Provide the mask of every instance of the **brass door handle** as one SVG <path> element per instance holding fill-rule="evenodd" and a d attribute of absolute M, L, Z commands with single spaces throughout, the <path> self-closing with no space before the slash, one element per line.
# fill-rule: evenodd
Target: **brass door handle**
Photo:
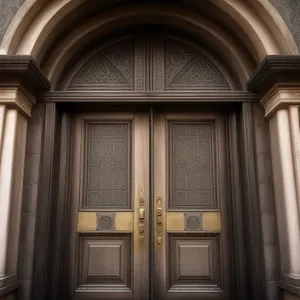
<path fill-rule="evenodd" d="M 145 218 L 145 209 L 144 208 L 140 208 L 139 211 L 139 218 L 140 222 L 144 222 Z"/>
<path fill-rule="evenodd" d="M 145 220 L 145 212 L 144 203 L 144 193 L 142 190 L 139 200 L 139 210 L 138 214 L 139 222 L 138 226 L 139 234 L 140 248 L 142 249 L 144 248 L 145 234 L 145 224 L 144 226 Z"/>
<path fill-rule="evenodd" d="M 161 197 L 158 197 L 156 200 L 156 245 L 158 250 L 160 250 L 162 245 L 163 239 L 163 216 L 162 201 Z"/>

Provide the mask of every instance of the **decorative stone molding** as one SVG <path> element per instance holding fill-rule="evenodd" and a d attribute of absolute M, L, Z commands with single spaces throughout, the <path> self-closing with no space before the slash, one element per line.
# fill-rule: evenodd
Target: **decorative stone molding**
<path fill-rule="evenodd" d="M 23 185 L 26 139 L 28 118 L 31 117 L 31 110 L 35 102 L 35 96 L 49 88 L 49 82 L 44 76 L 42 72 L 31 57 L 16 56 L 12 57 L 0 56 L 0 200 L 0 209 L 1 213 L 0 224 L 0 297 L 14 291 L 18 286 L 18 276 L 17 272 L 20 230 L 21 209 Z"/>
<path fill-rule="evenodd" d="M 299 87 L 285 87 L 285 88 L 278 85 L 273 88 L 263 96 L 261 100 L 261 104 L 265 109 L 265 117 L 270 117 L 277 111 L 281 109 L 287 108 L 291 105 L 296 105 L 300 104 L 300 84 L 299 82 Z"/>
<path fill-rule="evenodd" d="M 35 104 L 35 100 L 34 96 L 23 89 L 24 88 L 17 87 L 1 88 L 0 86 L 0 105 L 4 105 L 9 109 L 14 109 L 18 111 L 25 116 L 30 117 L 31 117 L 31 109 L 34 104 Z"/>
<path fill-rule="evenodd" d="M 31 56 L 20 56 L 18 55 L 14 56 L 0 55 L 0 86 L 4 87 L 17 86 L 22 86 L 31 93 L 35 95 L 47 90 L 50 88 L 50 84 L 48 80 L 45 76 L 43 72 Z"/>
<path fill-rule="evenodd" d="M 261 104 L 265 110 L 265 117 L 269 118 L 270 134 L 274 185 L 276 204 L 276 209 L 280 249 L 281 273 L 281 279 L 279 284 L 283 289 L 295 294 L 300 294 L 300 123 L 299 125 L 300 113 L 299 109 L 300 103 L 300 56 L 266 56 L 248 83 L 248 89 L 253 92 L 260 94 L 261 98 Z"/>
<path fill-rule="evenodd" d="M 300 86 L 300 55 L 294 56 L 267 55 L 260 64 L 251 79 L 248 81 L 247 86 L 248 90 L 258 94 L 263 95 L 275 86 L 281 86 L 285 87 L 296 86 Z"/>

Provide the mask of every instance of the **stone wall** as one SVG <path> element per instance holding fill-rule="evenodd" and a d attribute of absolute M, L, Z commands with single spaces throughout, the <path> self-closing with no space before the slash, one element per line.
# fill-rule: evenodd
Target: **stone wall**
<path fill-rule="evenodd" d="M 300 1 L 298 0 L 269 0 L 279 13 L 287 25 L 293 36 L 297 45 L 299 50 L 300 50 Z"/>
<path fill-rule="evenodd" d="M 279 253 L 278 236 L 277 232 L 276 217 L 275 204 L 273 188 L 272 168 L 270 148 L 269 129 L 268 120 L 264 116 L 264 110 L 258 103 L 253 106 L 254 121 L 255 125 L 254 131 L 255 133 L 255 143 L 257 159 L 256 163 L 257 165 L 257 175 L 259 194 L 261 219 L 262 221 L 263 239 L 265 264 L 266 288 L 268 297 L 269 300 L 279 300 L 279 290 L 278 283 L 280 274 Z"/>
<path fill-rule="evenodd" d="M 41 156 L 43 131 L 44 109 L 44 104 L 38 103 L 33 107 L 31 120 L 29 118 L 28 129 L 28 135 L 26 147 L 25 168 L 23 192 L 23 197 L 21 221 L 19 257 L 19 277 L 20 287 L 18 291 L 18 299 L 26 300 L 30 299 L 33 267 L 34 247 L 34 242 L 36 218 L 36 213 L 39 183 L 39 172 Z"/>
<path fill-rule="evenodd" d="M 0 44 L 2 40 L 9 25 L 17 12 L 26 0 L 0 0 Z"/>

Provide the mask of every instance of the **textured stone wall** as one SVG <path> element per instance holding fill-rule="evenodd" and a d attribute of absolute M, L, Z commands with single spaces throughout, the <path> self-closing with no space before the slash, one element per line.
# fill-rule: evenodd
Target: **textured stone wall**
<path fill-rule="evenodd" d="M 295 40 L 299 50 L 300 50 L 300 1 L 298 0 L 269 0 L 272 4 L 277 10 L 287 25 L 293 36 Z"/>
<path fill-rule="evenodd" d="M 25 167 L 23 193 L 23 197 L 21 221 L 19 259 L 19 271 L 20 287 L 18 291 L 18 299 L 26 300 L 30 300 L 32 274 L 33 268 L 34 246 L 34 242 L 36 218 L 39 172 L 42 147 L 43 126 L 44 114 L 44 104 L 40 104 L 35 105 L 32 112 L 32 117 L 29 121 L 28 128 L 28 132 L 26 148 Z"/>
<path fill-rule="evenodd" d="M 255 134 L 255 141 L 257 160 L 256 162 L 257 166 L 257 176 L 259 192 L 260 208 L 261 218 L 262 222 L 263 236 L 264 251 L 265 265 L 266 285 L 268 300 L 279 300 L 279 293 L 278 282 L 280 275 L 279 250 L 277 228 L 276 219 L 275 202 L 273 188 L 272 168 L 270 148 L 269 127 L 268 120 L 264 116 L 264 109 L 258 104 L 254 104 L 253 110 L 255 126 L 254 130 Z"/>
<path fill-rule="evenodd" d="M 0 42 L 1 42 L 10 23 L 17 12 L 22 5 L 26 0 L 0 0 Z"/>

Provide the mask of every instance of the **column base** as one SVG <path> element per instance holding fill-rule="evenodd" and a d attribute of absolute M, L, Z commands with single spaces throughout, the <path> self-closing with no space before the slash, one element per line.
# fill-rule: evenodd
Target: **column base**
<path fill-rule="evenodd" d="M 298 295 L 296 295 L 286 291 L 284 291 L 283 296 L 283 300 L 300 300 L 300 296 Z"/>
<path fill-rule="evenodd" d="M 284 300 L 291 299 L 300 300 L 300 286 L 298 285 L 299 286 L 290 283 L 284 280 L 282 280 L 279 282 L 279 286 L 283 289 L 284 289 L 284 293 L 292 294 L 292 295 L 297 298 L 284 298 Z"/>
<path fill-rule="evenodd" d="M 19 285 L 18 283 L 16 274 L 14 274 L 0 278 L 0 300 L 5 299 L 6 295 L 10 294 L 17 289 Z"/>

